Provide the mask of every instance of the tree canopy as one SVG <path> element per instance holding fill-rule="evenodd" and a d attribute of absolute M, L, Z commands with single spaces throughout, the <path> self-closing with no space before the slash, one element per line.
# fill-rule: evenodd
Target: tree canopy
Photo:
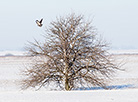
<path fill-rule="evenodd" d="M 31 87 L 40 87 L 50 85 L 50 83 L 53 83 L 57 86 L 53 88 L 59 88 L 63 90 L 71 90 L 82 87 L 86 87 L 99 86 L 105 87 L 107 83 L 106 83 L 111 77 L 118 67 L 114 64 L 110 58 L 110 56 L 107 52 L 108 44 L 105 43 L 101 38 L 97 36 L 97 31 L 90 21 L 85 21 L 84 16 L 82 15 L 77 15 L 73 13 L 68 15 L 64 17 L 59 17 L 54 21 L 51 22 L 49 27 L 45 30 L 46 32 L 45 37 L 44 35 L 45 41 L 46 42 L 40 42 L 36 40 L 32 43 L 31 41 L 30 45 L 26 48 L 31 56 L 35 56 L 36 61 L 35 61 L 30 65 L 32 66 L 27 66 L 27 68 L 24 72 L 26 78 L 22 80 L 22 84 L 24 89 Z"/>

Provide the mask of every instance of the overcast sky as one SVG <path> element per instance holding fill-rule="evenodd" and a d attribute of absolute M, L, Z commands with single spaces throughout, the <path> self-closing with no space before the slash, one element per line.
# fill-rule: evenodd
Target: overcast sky
<path fill-rule="evenodd" d="M 114 49 L 138 49 L 138 0 L 0 0 L 0 51 L 11 50 L 23 50 L 24 47 L 28 40 L 29 41 L 33 41 L 34 38 L 41 40 L 44 38 L 40 35 L 43 35 L 45 32 L 45 26 L 48 26 L 51 21 L 55 20 L 56 17 L 60 15 L 62 16 L 72 12 L 74 12 L 78 14 L 84 14 L 86 18 L 93 18 L 93 22 L 94 26 L 98 29 L 99 34 L 101 34 L 107 42 L 111 43 L 111 47 Z M 40 19 L 43 18 L 44 22 L 43 21 L 44 26 L 40 28 L 36 25 L 35 21 L 36 19 Z"/>

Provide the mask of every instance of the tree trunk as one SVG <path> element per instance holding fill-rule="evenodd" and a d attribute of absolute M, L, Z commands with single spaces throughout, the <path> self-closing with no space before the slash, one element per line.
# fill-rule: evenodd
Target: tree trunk
<path fill-rule="evenodd" d="M 69 91 L 70 89 L 70 88 L 68 80 L 68 66 L 66 62 L 65 65 L 66 63 L 65 70 L 65 90 Z"/>
<path fill-rule="evenodd" d="M 68 81 L 68 76 L 65 76 L 66 80 L 65 78 L 65 90 L 68 91 L 70 90 L 70 87 Z"/>

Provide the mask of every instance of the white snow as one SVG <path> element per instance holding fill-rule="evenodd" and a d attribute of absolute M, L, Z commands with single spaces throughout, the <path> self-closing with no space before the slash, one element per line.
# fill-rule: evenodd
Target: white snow
<path fill-rule="evenodd" d="M 25 55 L 25 51 L 0 51 L 0 56 L 6 56 L 10 55 L 15 56 L 21 56 Z"/>
<path fill-rule="evenodd" d="M 124 55 L 129 54 L 138 54 L 138 50 L 109 50 L 108 52 L 112 54 L 126 54 Z"/>
<path fill-rule="evenodd" d="M 0 102 L 94 102 L 138 102 L 138 87 L 137 89 L 138 83 L 138 56 L 137 54 L 130 51 L 128 51 L 127 55 L 126 53 L 120 54 L 119 52 L 112 56 L 115 58 L 116 62 L 116 63 L 121 62 L 124 64 L 122 67 L 126 71 L 118 71 L 114 79 L 109 85 L 126 85 L 131 84 L 137 87 L 135 88 L 124 89 L 118 90 L 100 90 L 80 91 L 72 91 L 68 92 L 64 91 L 47 91 L 44 89 L 37 91 L 36 91 L 32 89 L 26 90 L 24 91 L 20 89 L 19 82 L 22 77 L 21 77 L 20 73 L 25 67 L 25 65 L 29 64 L 30 60 L 31 57 L 27 57 L 23 56 L 23 54 L 20 54 L 16 52 L 13 54 L 17 56 L 3 56 L 7 53 L 1 52 L 0 53 L 0 98 Z M 9 52 L 7 52 L 12 54 L 14 53 Z M 22 55 L 22 56 L 18 56 L 18 55 Z"/>
<path fill-rule="evenodd" d="M 138 89 L 130 89 L 126 90 L 106 90 L 88 91 L 73 91 L 69 92 L 61 91 L 36 91 L 38 92 L 30 91 L 22 91 L 4 92 L 0 92 L 0 102 L 137 102 L 138 100 Z"/>

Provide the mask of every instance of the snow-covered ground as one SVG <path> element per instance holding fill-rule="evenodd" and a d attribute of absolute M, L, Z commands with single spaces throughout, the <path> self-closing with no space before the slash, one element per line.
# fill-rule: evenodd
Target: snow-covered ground
<path fill-rule="evenodd" d="M 22 56 L 26 53 L 24 51 L 0 51 L 0 56 Z"/>
<path fill-rule="evenodd" d="M 38 91 L 32 90 L 28 90 L 22 91 L 20 88 L 19 82 L 22 77 L 21 78 L 20 71 L 24 69 L 26 64 L 28 64 L 31 58 L 32 57 L 25 57 L 23 52 L 11 52 L 5 53 L 0 52 L 0 98 L 0 102 L 33 102 L 31 101 L 38 102 L 93 102 L 91 101 L 100 102 L 138 102 L 138 56 L 137 51 L 132 51 L 134 52 L 128 51 L 112 52 L 114 57 L 117 63 L 119 62 L 123 63 L 122 69 L 125 69 L 125 71 L 118 71 L 114 79 L 109 85 L 131 85 L 134 87 L 124 89 L 120 89 L 114 90 L 116 89 L 110 90 L 99 90 L 79 91 L 73 91 L 69 92 L 61 91 L 50 91 L 42 90 Z M 15 56 L 8 56 L 5 54 L 11 54 Z"/>
<path fill-rule="evenodd" d="M 125 90 L 105 90 L 87 91 L 73 91 L 69 92 L 61 91 L 36 91 L 38 92 L 30 91 L 16 91 L 0 92 L 0 102 L 138 102 L 138 89 L 129 89 Z"/>
<path fill-rule="evenodd" d="M 109 50 L 108 52 L 112 54 L 128 54 L 126 55 L 133 54 L 138 54 L 138 50 Z"/>

